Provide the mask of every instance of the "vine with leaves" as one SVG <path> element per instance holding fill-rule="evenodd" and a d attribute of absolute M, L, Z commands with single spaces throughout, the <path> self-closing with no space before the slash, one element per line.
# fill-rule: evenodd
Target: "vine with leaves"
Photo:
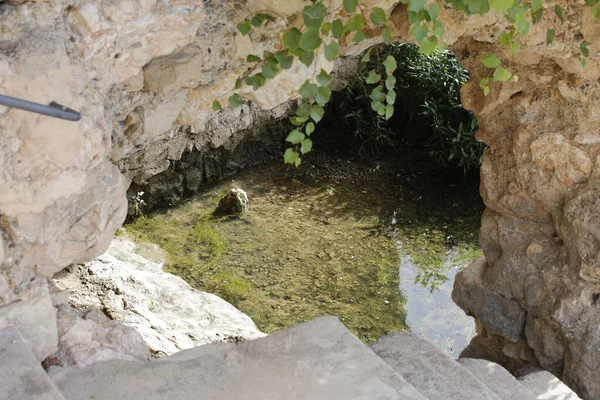
<path fill-rule="evenodd" d="M 246 85 L 257 91 L 283 70 L 289 70 L 297 60 L 309 68 L 315 61 L 316 54 L 322 50 L 327 61 L 334 62 L 341 54 L 341 44 L 360 43 L 365 39 L 365 28 L 369 25 L 381 31 L 382 40 L 387 44 L 393 43 L 393 36 L 384 9 L 374 6 L 368 15 L 358 0 L 344 0 L 337 10 L 329 10 L 323 0 L 308 0 L 302 12 L 302 26 L 289 26 L 285 18 L 274 13 L 260 12 L 253 14 L 237 25 L 238 31 L 244 36 L 249 34 L 254 27 L 260 27 L 278 18 L 283 19 L 288 28 L 280 35 L 281 50 L 274 52 L 264 51 L 262 55 L 248 54 L 246 61 L 256 65 L 255 74 L 237 78 L 233 92 L 228 99 L 229 105 L 235 108 L 247 102 L 237 91 Z M 284 162 L 300 166 L 301 156 L 311 151 L 313 145 L 311 135 L 323 117 L 331 95 L 329 87 L 332 76 L 322 68 L 313 80 L 306 80 L 298 90 L 304 100 L 290 120 L 295 127 L 285 139 L 291 146 L 284 153 Z M 532 25 L 541 22 L 544 11 L 544 0 L 443 0 L 455 9 L 468 15 L 475 14 L 484 15 L 493 10 L 502 14 L 509 23 L 509 29 L 499 34 L 499 43 L 508 48 L 513 56 L 517 54 L 521 45 L 520 40 L 530 32 Z M 443 40 L 445 29 L 439 4 L 425 0 L 400 0 L 407 6 L 408 18 L 411 24 L 410 33 L 424 54 L 445 50 L 446 45 Z M 396 98 L 396 79 L 393 74 L 397 66 L 397 61 L 391 54 L 382 60 L 377 53 L 377 64 L 369 71 L 366 82 L 373 87 L 370 93 L 371 106 L 380 118 L 390 119 L 393 115 Z M 511 79 L 518 80 L 502 63 L 497 54 L 490 54 L 481 58 L 482 65 L 491 70 L 490 76 L 482 78 L 479 85 L 486 96 L 490 93 L 490 82 L 505 82 Z M 595 18 L 600 21 L 600 0 L 584 0 Z M 565 12 L 559 4 L 554 4 L 551 9 L 561 23 L 565 23 Z M 589 56 L 588 42 L 580 43 L 581 61 L 584 67 Z M 556 37 L 558 27 L 554 26 L 546 32 L 546 45 L 550 45 Z M 215 100 L 212 110 L 217 111 L 222 109 L 221 103 Z M 363 57 L 362 62 L 369 62 L 371 55 L 371 49 Z"/>

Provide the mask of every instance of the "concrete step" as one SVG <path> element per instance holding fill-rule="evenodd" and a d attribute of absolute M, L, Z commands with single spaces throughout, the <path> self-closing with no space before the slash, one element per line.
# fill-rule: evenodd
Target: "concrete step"
<path fill-rule="evenodd" d="M 430 400 L 500 400 L 497 396 L 486 386 L 448 355 L 427 341 L 407 332 L 398 332 L 380 339 L 370 347 L 401 375 L 417 390 Z"/>
<path fill-rule="evenodd" d="M 582 399 L 559 379 L 548 371 L 535 368 L 528 368 L 518 379 L 521 384 L 534 394 L 536 400 L 580 400 Z"/>
<path fill-rule="evenodd" d="M 501 366 L 493 362 L 487 360 L 477 359 L 463 358 L 458 360 L 460 364 L 495 393 L 501 400 L 534 400 L 537 398 L 522 385 L 519 382 L 514 376 Z"/>
<path fill-rule="evenodd" d="M 102 400 L 126 399 L 131 400 L 177 399 L 228 400 L 347 400 L 358 399 L 371 400 L 426 399 L 346 328 L 334 317 L 324 317 L 280 331 L 264 338 L 246 342 L 211 344 L 180 352 L 170 357 L 145 363 L 114 361 L 98 364 L 82 369 L 72 367 L 51 371 L 51 376 L 67 400 L 91 399 Z"/>
<path fill-rule="evenodd" d="M 65 400 L 49 378 L 46 372 L 33 354 L 23 340 L 19 332 L 14 328 L 9 327 L 5 329 L 0 330 L 0 399 L 21 400 Z"/>

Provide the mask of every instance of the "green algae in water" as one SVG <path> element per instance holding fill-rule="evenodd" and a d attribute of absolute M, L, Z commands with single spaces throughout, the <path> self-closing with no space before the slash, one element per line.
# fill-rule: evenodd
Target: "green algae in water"
<path fill-rule="evenodd" d="M 165 269 L 182 277 L 195 288 L 215 294 L 230 302 L 253 319 L 259 328 L 268 333 L 324 315 L 336 315 L 352 331 L 365 342 L 371 342 L 388 333 L 406 329 L 403 297 L 399 289 L 399 255 L 391 237 L 382 234 L 380 217 L 382 206 L 373 193 L 361 193 L 358 197 L 354 185 L 334 181 L 319 182 L 294 171 L 277 166 L 243 173 L 234 184 L 225 183 L 175 209 L 146 217 L 126 226 L 127 233 L 139 242 L 157 243 L 166 253 Z M 233 185 L 247 190 L 250 200 L 250 211 L 243 216 L 230 218 L 213 218 L 211 213 L 220 195 Z"/>
<path fill-rule="evenodd" d="M 179 207 L 138 220 L 126 226 L 127 233 L 137 241 L 157 243 L 166 253 L 165 269 L 183 278 L 195 288 L 215 294 L 227 300 L 252 318 L 260 329 L 268 333 L 324 315 L 335 315 L 364 342 L 371 342 L 388 333 L 406 329 L 406 301 L 399 289 L 399 265 L 407 256 L 415 268 L 414 285 L 443 292 L 443 305 L 451 303 L 447 287 L 448 268 L 459 267 L 478 257 L 477 234 L 482 205 L 476 190 L 464 189 L 433 175 L 409 175 L 397 170 L 385 171 L 338 160 L 312 167 L 307 163 L 301 168 L 263 167 L 240 174 L 234 182 L 222 182 Z M 246 190 L 250 200 L 250 212 L 240 217 L 216 218 L 211 215 L 220 197 L 233 186 Z M 428 299 L 410 299 L 425 304 Z"/>

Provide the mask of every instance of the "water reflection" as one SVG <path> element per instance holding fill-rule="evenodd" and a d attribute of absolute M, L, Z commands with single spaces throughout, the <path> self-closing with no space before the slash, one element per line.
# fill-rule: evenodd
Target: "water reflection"
<path fill-rule="evenodd" d="M 452 261 L 456 256 L 456 251 L 449 250 L 447 254 L 447 262 L 442 269 L 443 273 L 436 271 L 427 276 L 427 271 L 423 271 L 414 264 L 410 256 L 401 255 L 400 272 L 400 288 L 406 300 L 405 309 L 407 314 L 406 322 L 412 333 L 422 336 L 456 358 L 475 334 L 475 329 L 473 319 L 469 317 L 457 306 L 451 301 L 451 293 L 455 275 L 461 270 L 456 265 L 452 265 Z M 435 276 L 431 281 L 425 278 Z M 403 252 L 400 245 L 399 250 Z"/>

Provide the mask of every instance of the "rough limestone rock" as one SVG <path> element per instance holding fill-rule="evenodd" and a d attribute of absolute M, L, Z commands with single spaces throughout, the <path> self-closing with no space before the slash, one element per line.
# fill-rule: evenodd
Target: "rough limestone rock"
<path fill-rule="evenodd" d="M 504 366 L 517 365 L 533 355 L 533 361 L 550 370 L 585 399 L 600 399 L 600 316 L 598 312 L 600 287 L 600 118 L 598 108 L 600 97 L 599 69 L 600 23 L 594 20 L 590 10 L 579 2 L 558 1 L 565 11 L 566 22 L 558 29 L 558 41 L 548 46 L 544 44 L 546 29 L 554 27 L 557 20 L 548 3 L 543 18 L 521 42 L 521 50 L 515 58 L 495 44 L 504 22 L 489 19 L 488 23 L 473 30 L 453 45 L 459 59 L 470 72 L 473 79 L 462 89 L 462 103 L 476 113 L 480 127 L 478 137 L 490 147 L 483 158 L 480 190 L 487 208 L 483 216 L 480 240 L 485 256 L 485 262 L 474 263 L 457 276 L 454 296 L 460 306 L 479 320 L 482 329 L 473 343 L 480 347 L 484 342 L 490 354 L 505 355 Z M 518 82 L 494 83 L 487 98 L 481 92 L 477 83 L 490 72 L 481 65 L 479 58 L 495 51 L 519 78 Z M 583 41 L 590 42 L 593 49 L 585 68 L 579 63 L 580 53 L 577 47 Z"/>
<path fill-rule="evenodd" d="M 125 239 L 117 238 L 112 243 L 108 251 L 93 261 L 82 266 L 74 266 L 54 276 L 58 286 L 67 289 L 70 293 L 70 303 L 78 309 L 97 308 L 114 320 L 113 325 L 119 322 L 137 330 L 155 356 L 171 355 L 181 350 L 209 343 L 256 339 L 265 335 L 257 329 L 252 320 L 233 306 L 215 295 L 198 291 L 194 289 L 182 279 L 162 270 L 162 261 L 154 262 L 135 253 L 135 244 Z M 160 254 L 155 245 L 144 245 L 149 253 Z M 59 328 L 62 323 L 59 317 Z"/>
<path fill-rule="evenodd" d="M 228 192 L 220 199 L 215 212 L 227 214 L 234 214 L 246 212 L 248 208 L 248 198 L 247 194 L 244 190 L 237 188 L 233 188 Z"/>

